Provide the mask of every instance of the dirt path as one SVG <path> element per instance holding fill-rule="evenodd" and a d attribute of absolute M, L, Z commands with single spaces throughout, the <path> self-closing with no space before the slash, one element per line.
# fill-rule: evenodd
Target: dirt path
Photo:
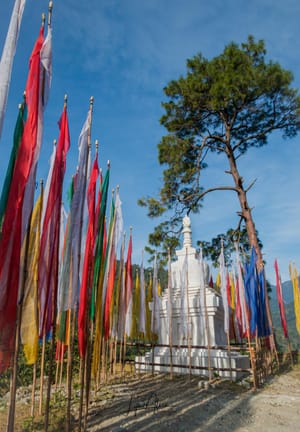
<path fill-rule="evenodd" d="M 297 432 L 300 428 L 300 367 L 291 371 L 274 377 L 265 384 L 264 388 L 255 392 L 242 386 L 223 381 L 216 381 L 210 388 L 200 388 L 199 383 L 199 378 L 194 378 L 190 380 L 188 376 L 175 376 L 173 380 L 166 376 L 158 375 L 154 377 L 148 376 L 143 376 L 120 383 L 103 386 L 100 391 L 92 395 L 88 421 L 88 432 L 194 432 L 198 431 L 213 432 Z M 23 394 L 22 399 L 17 401 L 15 432 L 24 431 L 43 431 L 43 417 L 36 418 L 32 424 L 29 417 L 30 407 L 30 397 Z M 49 431 L 59 432 L 64 430 L 65 402 L 65 396 L 60 392 L 60 397 L 52 395 L 56 401 L 55 407 L 51 409 Z M 72 405 L 72 412 L 74 423 L 73 431 L 78 431 L 78 400 Z M 0 431 L 6 431 L 7 405 L 6 410 L 0 409 Z M 149 401 L 149 407 L 143 406 Z"/>
<path fill-rule="evenodd" d="M 271 379 L 261 391 L 246 390 L 239 386 L 224 382 L 216 384 L 215 388 L 200 389 L 198 385 L 199 379 L 190 380 L 186 377 L 176 377 L 171 382 L 170 378 L 158 376 L 153 378 L 145 377 L 134 380 L 129 383 L 112 386 L 111 390 L 116 397 L 95 405 L 90 409 L 89 426 L 89 431 L 118 432 L 133 431 L 158 432 L 170 431 L 183 432 L 203 431 L 208 432 L 218 431 L 227 432 L 273 432 L 298 431 L 300 427 L 300 370 L 297 369 Z M 158 410 L 154 410 L 155 403 L 153 397 L 150 401 L 151 407 L 145 408 L 140 407 L 154 391 L 159 405 Z M 133 397 L 130 411 L 127 415 L 131 394 Z"/>

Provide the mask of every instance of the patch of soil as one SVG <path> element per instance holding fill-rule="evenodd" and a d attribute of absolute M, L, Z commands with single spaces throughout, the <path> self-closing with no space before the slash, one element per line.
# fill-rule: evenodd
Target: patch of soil
<path fill-rule="evenodd" d="M 268 380 L 262 389 L 256 391 L 228 381 L 214 380 L 209 387 L 206 381 L 202 381 L 198 378 L 186 376 L 175 376 L 171 380 L 169 376 L 157 375 L 153 377 L 149 375 L 126 379 L 125 381 L 104 385 L 96 392 L 92 392 L 88 418 L 88 431 L 93 432 L 141 432 L 192 432 L 196 431 L 215 432 L 287 432 L 299 430 L 300 418 L 300 368 L 295 368 L 287 372 L 273 377 Z M 21 399 L 17 401 L 15 431 L 43 431 L 43 418 L 38 418 L 30 422 L 30 406 Z M 65 415 L 65 406 L 61 406 L 61 412 L 57 411 L 59 407 L 55 406 L 50 414 L 50 425 L 49 430 L 63 431 L 63 422 Z M 73 431 L 78 430 L 78 398 L 72 405 Z M 0 431 L 6 431 L 7 409 L 1 409 L 0 414 Z"/>

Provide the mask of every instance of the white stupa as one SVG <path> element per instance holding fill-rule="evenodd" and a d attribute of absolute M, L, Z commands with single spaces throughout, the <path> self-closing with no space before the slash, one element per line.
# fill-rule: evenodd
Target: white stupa
<path fill-rule="evenodd" d="M 238 353 L 227 349 L 227 337 L 224 330 L 224 312 L 221 295 L 209 286 L 209 270 L 207 265 L 192 246 L 191 224 L 189 216 L 184 216 L 183 221 L 183 249 L 176 251 L 177 260 L 171 264 L 171 284 L 170 293 L 166 288 L 159 302 L 159 308 L 158 341 L 158 345 L 167 345 L 162 347 L 156 347 L 145 355 L 136 357 L 136 371 L 145 372 L 153 370 L 159 372 L 170 372 L 171 364 L 174 373 L 184 374 L 189 373 L 208 376 L 210 370 L 211 376 L 216 373 L 220 376 L 236 379 L 246 374 L 238 369 L 249 369 L 250 365 L 248 356 L 242 356 Z M 149 304 L 152 310 L 153 305 Z"/>

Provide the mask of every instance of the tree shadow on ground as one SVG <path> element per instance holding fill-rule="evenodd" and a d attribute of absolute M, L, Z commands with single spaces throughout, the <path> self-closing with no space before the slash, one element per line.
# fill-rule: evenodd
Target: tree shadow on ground
<path fill-rule="evenodd" d="M 253 394 L 253 390 L 247 390 L 236 384 L 220 380 L 214 383 L 214 388 L 203 389 L 199 387 L 199 378 L 184 376 L 175 376 L 172 380 L 167 376 L 144 376 L 116 387 L 120 393 L 112 400 L 108 401 L 100 407 L 94 406 L 89 412 L 88 430 L 108 432 L 143 431 L 148 432 L 163 431 L 186 431 L 190 432 L 197 431 L 224 431 L 226 427 L 230 425 L 230 430 L 233 431 L 252 418 L 249 406 L 249 401 Z M 158 402 L 158 410 L 152 400 L 149 407 L 143 407 L 143 403 L 148 400 L 151 394 L 156 394 Z M 235 417 L 233 423 L 233 413 Z"/>

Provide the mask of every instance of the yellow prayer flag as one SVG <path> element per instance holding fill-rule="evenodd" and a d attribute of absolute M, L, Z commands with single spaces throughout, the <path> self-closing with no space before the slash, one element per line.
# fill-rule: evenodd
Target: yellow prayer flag
<path fill-rule="evenodd" d="M 22 309 L 21 334 L 21 339 L 27 364 L 33 364 L 37 361 L 38 351 L 38 324 L 37 301 L 38 260 L 39 254 L 40 230 L 40 223 L 42 207 L 42 193 L 37 200 L 32 214 L 30 227 L 29 238 L 26 236 L 22 246 L 21 262 L 23 263 L 23 268 L 26 262 L 26 278 L 24 288 L 24 297 Z"/>

